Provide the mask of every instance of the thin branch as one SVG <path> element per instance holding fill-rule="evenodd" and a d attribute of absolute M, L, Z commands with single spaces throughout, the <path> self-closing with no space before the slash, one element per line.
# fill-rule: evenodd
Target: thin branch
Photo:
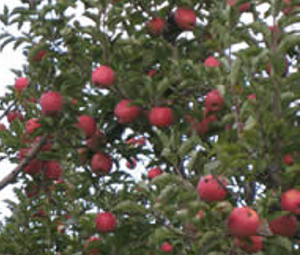
<path fill-rule="evenodd" d="M 19 164 L 15 169 L 0 181 L 0 191 L 6 187 L 8 185 L 14 181 L 21 170 L 28 165 L 31 160 L 35 157 L 41 148 L 44 143 L 46 142 L 47 136 L 43 136 L 35 146 L 31 149 L 27 155 Z"/>
<path fill-rule="evenodd" d="M 17 100 L 16 100 L 12 102 L 11 105 L 8 106 L 8 107 L 3 113 L 0 117 L 0 120 L 2 120 L 9 112 L 16 104 Z"/>

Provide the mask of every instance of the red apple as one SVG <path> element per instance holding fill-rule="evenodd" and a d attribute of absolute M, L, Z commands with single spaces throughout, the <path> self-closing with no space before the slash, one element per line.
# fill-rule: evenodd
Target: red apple
<path fill-rule="evenodd" d="M 96 151 L 99 147 L 101 145 L 105 145 L 106 143 L 106 138 L 104 133 L 100 130 L 96 130 L 96 131 L 93 136 L 86 140 L 86 146 L 91 150 Z"/>
<path fill-rule="evenodd" d="M 2 123 L 0 123 L 0 131 L 6 131 L 7 130 L 4 124 Z"/>
<path fill-rule="evenodd" d="M 7 115 L 7 119 L 9 123 L 11 123 L 16 120 L 18 119 L 18 120 L 22 122 L 23 120 L 24 122 L 24 118 L 23 116 L 20 112 L 16 110 L 16 111 L 9 112 Z"/>
<path fill-rule="evenodd" d="M 272 232 L 277 235 L 291 237 L 295 236 L 297 232 L 298 227 L 298 223 L 297 218 L 293 215 L 286 215 L 282 216 L 273 220 L 269 223 L 269 227 Z"/>
<path fill-rule="evenodd" d="M 215 58 L 212 56 L 208 57 L 205 61 L 205 66 L 208 67 L 219 67 L 221 65 L 219 61 Z"/>
<path fill-rule="evenodd" d="M 117 226 L 117 221 L 116 216 L 109 212 L 104 212 L 102 213 L 98 213 L 96 217 L 96 227 L 97 231 L 105 233 L 106 232 L 111 232 L 115 230 Z"/>
<path fill-rule="evenodd" d="M 137 164 L 137 160 L 134 158 L 131 159 L 132 162 L 128 161 L 127 163 L 126 161 L 126 167 L 130 169 L 134 169 L 135 168 Z"/>
<path fill-rule="evenodd" d="M 243 207 L 241 208 L 235 208 L 231 213 L 228 220 L 228 227 L 231 234 L 231 235 L 241 237 L 251 236 L 255 236 L 257 234 L 257 230 L 260 224 L 260 220 L 258 215 L 257 212 L 248 207 Z"/>
<path fill-rule="evenodd" d="M 95 255 L 100 253 L 99 249 L 92 249 L 88 246 L 93 245 L 93 243 L 97 243 L 102 240 L 100 239 L 102 238 L 96 237 L 91 236 L 84 244 L 84 247 L 86 251 L 87 249 L 89 253 L 87 254 L 91 255 Z"/>
<path fill-rule="evenodd" d="M 47 51 L 43 50 L 40 50 L 33 58 L 34 61 L 40 61 L 47 55 Z"/>
<path fill-rule="evenodd" d="M 259 251 L 263 249 L 263 237 L 259 236 L 249 236 L 251 237 L 243 238 L 235 238 L 235 243 L 237 247 L 241 248 L 241 249 L 250 253 L 254 253 Z"/>
<path fill-rule="evenodd" d="M 29 85 L 29 80 L 25 77 L 19 77 L 16 81 L 14 86 L 16 90 L 16 91 L 21 92 L 25 90 Z"/>
<path fill-rule="evenodd" d="M 192 129 L 196 131 L 199 136 L 201 136 L 205 134 L 208 130 L 208 125 L 207 125 L 208 123 L 204 121 L 200 122 L 193 122 L 192 125 Z"/>
<path fill-rule="evenodd" d="M 57 92 L 47 92 L 43 94 L 40 100 L 40 102 L 42 110 L 42 114 L 48 116 L 50 116 L 56 114 L 62 110 L 63 106 L 63 97 Z"/>
<path fill-rule="evenodd" d="M 254 94 L 250 94 L 247 96 L 248 100 L 252 101 L 256 101 L 256 95 Z"/>
<path fill-rule="evenodd" d="M 244 3 L 239 6 L 239 10 L 242 14 L 242 12 L 246 12 L 249 11 L 251 7 L 251 3 Z"/>
<path fill-rule="evenodd" d="M 147 24 L 147 26 L 151 34 L 155 35 L 159 35 L 162 34 L 166 26 L 166 23 L 162 18 L 156 17 L 154 18 L 150 21 Z"/>
<path fill-rule="evenodd" d="M 153 168 L 148 171 L 148 178 L 151 180 L 158 176 L 162 174 L 164 172 L 160 169 L 162 168 L 157 167 L 155 168 Z"/>
<path fill-rule="evenodd" d="M 96 131 L 97 126 L 95 121 L 92 116 L 86 115 L 81 115 L 80 117 L 79 115 L 77 126 L 78 127 L 82 130 L 87 138 L 93 136 Z"/>
<path fill-rule="evenodd" d="M 110 86 L 114 83 L 115 79 L 115 74 L 113 70 L 110 67 L 106 66 L 100 66 L 93 71 L 92 76 L 92 83 L 93 83 L 101 87 L 106 87 Z"/>
<path fill-rule="evenodd" d="M 60 164 L 56 161 L 52 160 L 53 161 L 48 161 L 45 163 L 44 170 L 44 174 L 47 179 L 52 180 L 57 180 L 62 176 L 63 170 Z"/>
<path fill-rule="evenodd" d="M 284 157 L 284 163 L 289 166 L 293 165 L 294 164 L 294 160 L 292 156 L 290 154 L 286 154 Z"/>
<path fill-rule="evenodd" d="M 113 162 L 110 156 L 101 152 L 98 152 L 94 154 L 92 158 L 91 165 L 92 171 L 97 174 L 107 174 L 111 172 Z"/>
<path fill-rule="evenodd" d="M 28 134 L 32 134 L 36 131 L 35 130 L 41 127 L 41 125 L 38 121 L 40 120 L 36 118 L 31 118 L 33 119 L 29 119 L 26 124 L 26 131 Z"/>
<path fill-rule="evenodd" d="M 292 213 L 296 214 L 300 214 L 300 190 L 293 189 L 289 189 L 281 195 L 281 206 L 282 210 L 291 212 Z"/>
<path fill-rule="evenodd" d="M 178 8 L 175 12 L 174 17 L 175 21 L 179 28 L 180 28 L 183 30 L 192 30 L 195 28 L 196 24 L 196 16 L 193 10 L 184 8 Z"/>
<path fill-rule="evenodd" d="M 174 120 L 173 112 L 170 108 L 166 107 L 153 107 L 149 114 L 149 120 L 150 124 L 155 126 L 158 127 L 168 127 L 173 124 Z"/>
<path fill-rule="evenodd" d="M 173 248 L 174 249 L 172 245 L 170 243 L 166 242 L 165 242 L 161 245 L 160 250 L 165 253 L 169 253 L 173 252 Z"/>
<path fill-rule="evenodd" d="M 211 91 L 206 95 L 205 102 L 205 106 L 207 111 L 218 111 L 223 107 L 224 103 L 224 99 L 217 89 Z"/>
<path fill-rule="evenodd" d="M 115 108 L 114 113 L 117 118 L 119 123 L 126 124 L 134 122 L 139 116 L 141 113 L 141 108 L 137 106 L 131 104 L 131 100 L 121 100 L 123 101 L 119 102 Z"/>
<path fill-rule="evenodd" d="M 227 194 L 227 192 L 225 188 L 211 175 L 207 175 L 207 176 L 201 178 L 199 182 L 198 181 L 197 192 L 201 199 L 208 202 L 221 201 L 225 199 Z M 218 177 L 219 181 L 225 186 L 226 186 L 226 181 Z"/>
<path fill-rule="evenodd" d="M 204 218 L 204 213 L 201 209 L 199 212 L 198 210 L 198 217 L 200 220 Z"/>
<path fill-rule="evenodd" d="M 147 75 L 151 78 L 155 75 L 157 71 L 155 69 L 151 69 L 148 73 Z"/>

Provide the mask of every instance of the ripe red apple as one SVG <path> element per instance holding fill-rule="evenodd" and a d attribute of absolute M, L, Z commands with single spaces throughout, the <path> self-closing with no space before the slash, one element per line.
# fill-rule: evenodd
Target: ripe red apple
<path fill-rule="evenodd" d="M 61 165 L 57 161 L 51 160 L 52 161 L 47 161 L 44 166 L 44 174 L 47 179 L 52 180 L 57 180 L 62 176 L 63 170 Z"/>
<path fill-rule="evenodd" d="M 133 105 L 131 105 L 131 100 L 129 100 L 125 99 L 118 103 L 116 107 L 115 108 L 114 113 L 117 118 L 119 123 L 126 124 L 134 122 L 139 116 L 140 115 L 142 110 L 141 109 L 140 107 Z"/>
<path fill-rule="evenodd" d="M 249 11 L 251 7 L 251 3 L 247 2 L 249 3 L 244 3 L 239 6 L 239 10 L 241 13 Z"/>
<path fill-rule="evenodd" d="M 100 250 L 99 252 L 99 249 L 94 249 L 89 247 L 90 245 L 92 246 L 93 244 L 98 242 L 102 240 L 100 239 L 102 238 L 96 237 L 91 236 L 84 244 L 84 245 L 85 250 L 87 250 L 89 255 L 94 255 L 99 254 Z"/>
<path fill-rule="evenodd" d="M 165 23 L 164 19 L 157 17 L 154 18 L 150 21 L 146 25 L 149 30 L 151 34 L 155 35 L 159 35 L 162 34 L 166 26 L 166 21 Z"/>
<path fill-rule="evenodd" d="M 24 122 L 24 118 L 22 114 L 22 113 L 16 110 L 16 111 L 9 112 L 7 115 L 7 119 L 9 123 L 11 123 L 16 120 L 18 119 L 18 120 L 22 122 L 23 120 Z"/>
<path fill-rule="evenodd" d="M 244 207 L 240 208 L 235 208 L 231 213 L 228 220 L 228 227 L 231 234 L 231 235 L 241 237 L 251 236 L 255 236 L 258 228 L 260 224 L 260 220 L 258 215 L 257 212 L 248 207 Z"/>
<path fill-rule="evenodd" d="M 199 220 L 203 219 L 204 217 L 204 213 L 201 209 L 199 212 L 198 210 L 198 216 Z"/>
<path fill-rule="evenodd" d="M 47 51 L 45 50 L 42 50 L 38 51 L 38 52 L 33 58 L 34 61 L 40 61 L 47 55 Z"/>
<path fill-rule="evenodd" d="M 291 212 L 292 213 L 296 214 L 300 214 L 300 190 L 293 189 L 289 189 L 291 190 L 288 190 L 281 195 L 281 206 L 282 210 Z"/>
<path fill-rule="evenodd" d="M 208 57 L 205 61 L 205 66 L 208 67 L 219 67 L 221 65 L 219 61 L 215 58 L 212 56 Z"/>
<path fill-rule="evenodd" d="M 256 95 L 254 94 L 250 94 L 246 97 L 251 101 L 256 101 Z"/>
<path fill-rule="evenodd" d="M 208 127 L 207 122 L 203 121 L 201 122 L 193 122 L 192 125 L 192 129 L 196 131 L 199 136 L 203 135 L 208 131 Z"/>
<path fill-rule="evenodd" d="M 92 76 L 92 83 L 93 83 L 101 87 L 106 87 L 110 86 L 114 83 L 115 79 L 115 74 L 113 70 L 110 67 L 106 66 L 100 66 L 93 71 Z"/>
<path fill-rule="evenodd" d="M 207 94 L 205 100 L 205 106 L 207 111 L 218 111 L 223 107 L 224 103 L 224 99 L 217 89 L 213 90 L 208 93 Z"/>
<path fill-rule="evenodd" d="M 209 202 L 220 201 L 221 201 L 225 199 L 227 194 L 227 192 L 225 188 L 211 175 L 207 175 L 203 177 L 202 177 L 198 183 L 197 190 L 198 194 L 202 200 Z M 225 186 L 226 186 L 226 181 L 219 177 L 218 176 L 219 181 Z"/>
<path fill-rule="evenodd" d="M 14 87 L 17 90 L 15 91 L 21 92 L 25 90 L 29 85 L 29 80 L 25 77 L 19 77 L 16 81 Z"/>
<path fill-rule="evenodd" d="M 84 133 L 87 138 L 93 136 L 96 131 L 97 126 L 95 121 L 92 116 L 86 115 L 80 115 L 78 119 L 77 127 L 81 129 Z"/>
<path fill-rule="evenodd" d="M 269 223 L 269 227 L 272 232 L 277 235 L 291 237 L 295 236 L 297 232 L 298 227 L 298 223 L 297 218 L 293 215 L 284 215 L 273 220 Z"/>
<path fill-rule="evenodd" d="M 58 92 L 54 92 L 50 91 L 52 92 L 47 92 L 43 94 L 40 100 L 40 102 L 42 110 L 42 114 L 46 116 L 50 116 L 56 114 L 62 110 L 63 106 L 63 97 Z"/>
<path fill-rule="evenodd" d="M 101 152 L 98 152 L 94 154 L 92 158 L 91 165 L 92 171 L 97 174 L 107 174 L 111 172 L 113 162 L 110 156 Z"/>
<path fill-rule="evenodd" d="M 179 28 L 180 28 L 183 30 L 192 30 L 195 28 L 196 24 L 196 16 L 193 10 L 184 8 L 179 8 L 175 11 L 174 18 L 174 19 Z"/>
<path fill-rule="evenodd" d="M 28 134 L 32 134 L 36 131 L 35 130 L 41 127 L 41 125 L 38 121 L 40 120 L 36 118 L 31 118 L 33 119 L 29 119 L 26 124 L 26 131 Z"/>
<path fill-rule="evenodd" d="M 151 69 L 148 73 L 147 75 L 151 78 L 155 75 L 157 71 L 155 70 L 157 69 Z"/>
<path fill-rule="evenodd" d="M 98 150 L 100 145 L 105 145 L 106 143 L 106 138 L 104 133 L 100 130 L 96 130 L 96 131 L 93 136 L 86 140 L 86 146 L 91 150 L 96 151 Z"/>
<path fill-rule="evenodd" d="M 164 172 L 160 169 L 162 168 L 157 167 L 155 168 L 153 168 L 148 171 L 148 178 L 151 180 L 158 176 L 162 174 Z"/>
<path fill-rule="evenodd" d="M 248 252 L 250 253 L 254 253 L 259 251 L 263 249 L 263 237 L 261 236 L 249 236 L 251 237 L 243 238 L 235 238 L 235 245 L 243 250 Z"/>
<path fill-rule="evenodd" d="M 97 231 L 102 232 L 111 232 L 115 230 L 117 226 L 117 220 L 115 215 L 114 215 L 110 212 L 104 212 L 102 213 L 98 213 L 96 217 L 96 227 Z"/>
<path fill-rule="evenodd" d="M 286 154 L 284 157 L 284 163 L 289 166 L 293 165 L 294 164 L 294 160 L 292 156 L 290 154 Z"/>
<path fill-rule="evenodd" d="M 149 114 L 149 120 L 150 124 L 155 126 L 158 127 L 168 127 L 173 124 L 174 120 L 173 112 L 170 108 L 166 107 L 153 107 Z"/>
<path fill-rule="evenodd" d="M 170 243 L 166 242 L 165 242 L 161 245 L 160 250 L 165 253 L 169 253 L 173 252 L 174 248 L 173 247 Z"/>
<path fill-rule="evenodd" d="M 35 175 L 39 173 L 42 169 L 43 165 L 43 162 L 39 160 L 35 159 L 32 159 L 24 169 L 24 172 L 30 175 Z M 19 154 L 18 156 L 20 163 L 26 157 L 30 150 L 29 148 L 22 148 L 19 150 Z"/>
<path fill-rule="evenodd" d="M 2 123 L 0 123 L 0 131 L 6 131 L 7 130 L 5 125 Z"/>

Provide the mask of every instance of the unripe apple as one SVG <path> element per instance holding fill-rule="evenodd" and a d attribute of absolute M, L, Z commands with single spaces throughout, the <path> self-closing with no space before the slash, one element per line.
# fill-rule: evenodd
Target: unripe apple
<path fill-rule="evenodd" d="M 162 18 L 156 17 L 154 18 L 150 21 L 147 23 L 147 28 L 149 29 L 150 33 L 154 35 L 158 35 L 162 34 L 166 26 L 166 23 Z"/>
<path fill-rule="evenodd" d="M 297 232 L 298 227 L 298 223 L 297 218 L 293 215 L 285 215 L 275 219 L 270 222 L 269 223 L 269 227 L 272 232 L 277 235 L 291 237 L 295 236 Z"/>
<path fill-rule="evenodd" d="M 196 16 L 193 10 L 184 8 L 179 8 L 175 11 L 174 18 L 174 19 L 179 28 L 183 30 L 192 30 L 195 28 L 196 24 Z"/>
<path fill-rule="evenodd" d="M 58 161 L 51 160 L 46 162 L 44 168 L 44 174 L 47 179 L 52 180 L 57 180 L 62 176 L 63 170 L 61 166 Z"/>
<path fill-rule="evenodd" d="M 290 154 L 286 154 L 284 157 L 284 163 L 289 166 L 293 165 L 294 164 L 294 160 L 292 156 Z"/>
<path fill-rule="evenodd" d="M 153 168 L 148 171 L 148 178 L 151 180 L 158 176 L 162 174 L 164 172 L 160 169 L 162 168 L 157 167 L 155 168 Z"/>
<path fill-rule="evenodd" d="M 126 99 L 119 102 L 115 108 L 114 113 L 117 118 L 119 123 L 126 124 L 134 122 L 139 116 L 141 113 L 141 108 L 137 106 L 133 105 L 131 105 L 131 100 L 128 100 Z"/>
<path fill-rule="evenodd" d="M 40 102 L 42 110 L 42 114 L 46 116 L 49 116 L 54 115 L 61 111 L 63 107 L 63 97 L 57 92 L 47 92 L 43 94 L 40 100 Z"/>
<path fill-rule="evenodd" d="M 209 111 L 218 111 L 223 107 L 224 103 L 224 99 L 217 89 L 211 91 L 206 95 L 205 102 L 206 110 Z"/>
<path fill-rule="evenodd" d="M 251 237 L 243 238 L 235 238 L 235 245 L 245 251 L 249 253 L 255 253 L 263 249 L 263 237 L 259 236 L 249 236 Z"/>
<path fill-rule="evenodd" d="M 174 120 L 173 112 L 170 108 L 166 107 L 153 107 L 149 114 L 149 120 L 150 124 L 155 126 L 158 127 L 168 127 L 173 124 Z"/>
<path fill-rule="evenodd" d="M 199 182 L 198 181 L 197 192 L 201 199 L 208 202 L 221 201 L 225 199 L 227 194 L 227 192 L 225 188 L 227 182 L 219 177 L 218 176 L 219 181 L 225 186 L 223 187 L 212 175 L 208 175 L 206 176 L 201 178 Z"/>
<path fill-rule="evenodd" d="M 98 86 L 102 87 L 106 87 L 110 86 L 114 83 L 115 79 L 115 75 L 113 70 L 110 67 L 106 66 L 103 65 L 95 69 L 92 74 L 92 83 L 96 84 Z"/>
<path fill-rule="evenodd" d="M 96 131 L 97 126 L 95 121 L 92 116 L 86 115 L 81 115 L 80 117 L 79 115 L 77 126 L 78 127 L 82 130 L 87 138 L 93 136 Z"/>
<path fill-rule="evenodd" d="M 19 77 L 16 81 L 14 87 L 17 90 L 15 91 L 21 92 L 25 90 L 28 86 L 29 85 L 29 81 L 28 78 L 24 77 Z"/>
<path fill-rule="evenodd" d="M 174 250 L 173 246 L 169 243 L 167 242 L 165 242 L 161 245 L 160 250 L 165 253 L 170 253 Z"/>
<path fill-rule="evenodd" d="M 291 212 L 292 213 L 296 214 L 300 214 L 300 190 L 293 189 L 289 189 L 291 190 L 288 190 L 281 195 L 281 206 L 282 210 Z"/>
<path fill-rule="evenodd" d="M 113 162 L 110 156 L 101 152 L 98 152 L 94 154 L 92 158 L 91 165 L 92 171 L 97 174 L 107 174 L 111 172 Z"/>
<path fill-rule="evenodd" d="M 208 67 L 219 67 L 221 65 L 219 61 L 215 58 L 212 56 L 208 57 L 205 61 L 205 66 Z"/>
<path fill-rule="evenodd" d="M 107 232 L 111 232 L 115 230 L 117 226 L 117 220 L 115 215 L 114 215 L 110 212 L 105 212 L 101 213 L 98 213 L 96 217 L 96 227 L 97 231 L 105 233 Z"/>
<path fill-rule="evenodd" d="M 258 215 L 257 212 L 248 207 L 243 207 L 241 208 L 235 208 L 231 213 L 228 220 L 228 227 L 231 234 L 231 235 L 241 237 L 245 237 L 254 236 L 257 234 L 257 230 L 260 224 L 260 220 Z"/>
<path fill-rule="evenodd" d="M 32 134 L 36 131 L 35 130 L 41 127 L 41 125 L 38 121 L 40 120 L 36 118 L 31 118 L 33 119 L 29 119 L 26 124 L 26 131 L 28 134 Z"/>
<path fill-rule="evenodd" d="M 24 118 L 22 114 L 22 113 L 16 110 L 16 111 L 9 112 L 7 115 L 7 119 L 9 123 L 11 123 L 16 120 L 18 119 L 18 120 L 22 122 L 23 120 L 24 122 Z"/>

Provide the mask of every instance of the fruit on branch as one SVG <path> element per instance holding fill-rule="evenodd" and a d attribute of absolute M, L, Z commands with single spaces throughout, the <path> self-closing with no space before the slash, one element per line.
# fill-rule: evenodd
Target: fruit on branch
<path fill-rule="evenodd" d="M 168 127 L 174 123 L 174 117 L 173 112 L 170 108 L 166 107 L 153 107 L 148 116 L 150 124 L 157 127 Z"/>
<path fill-rule="evenodd" d="M 166 23 L 164 19 L 158 17 L 154 17 L 151 21 L 149 21 L 146 25 L 150 33 L 154 35 L 161 35 L 163 32 L 166 26 Z"/>
<path fill-rule="evenodd" d="M 18 120 L 22 122 L 23 120 L 24 122 L 24 118 L 21 112 L 17 111 L 12 111 L 7 114 L 7 119 L 9 123 L 11 123 L 16 120 L 18 119 Z"/>
<path fill-rule="evenodd" d="M 42 114 L 46 116 L 50 116 L 54 115 L 58 113 L 62 110 L 63 106 L 63 97 L 57 92 L 50 91 L 43 94 L 42 95 L 40 100 L 40 104 L 42 109 Z"/>
<path fill-rule="evenodd" d="M 33 58 L 34 61 L 40 61 L 47 55 L 47 51 L 45 50 L 41 50 L 37 52 L 37 53 Z"/>
<path fill-rule="evenodd" d="M 32 134 L 36 131 L 35 130 L 41 127 L 41 125 L 38 121 L 40 120 L 36 118 L 31 118 L 33 119 L 29 119 L 26 123 L 26 131 L 28 134 Z"/>
<path fill-rule="evenodd" d="M 153 168 L 148 171 L 148 179 L 151 180 L 160 175 L 163 173 L 162 169 L 158 167 L 154 168 Z"/>
<path fill-rule="evenodd" d="M 45 162 L 44 169 L 44 174 L 47 179 L 52 180 L 58 180 L 62 176 L 63 170 L 61 165 L 56 161 L 53 160 Z"/>
<path fill-rule="evenodd" d="M 131 161 L 126 162 L 126 167 L 130 169 L 134 169 L 135 168 L 137 164 L 137 160 L 134 158 L 132 158 Z"/>
<path fill-rule="evenodd" d="M 293 189 L 289 189 L 281 195 L 281 206 L 282 210 L 291 212 L 292 213 L 296 214 L 300 214 L 300 190 Z"/>
<path fill-rule="evenodd" d="M 231 235 L 239 237 L 245 237 L 254 236 L 257 234 L 257 230 L 260 224 L 260 220 L 258 215 L 257 212 L 248 207 L 243 207 L 241 208 L 235 208 L 231 213 L 228 220 L 228 227 L 231 234 Z"/>
<path fill-rule="evenodd" d="M 122 124 L 128 124 L 133 122 L 138 118 L 142 111 L 140 107 L 133 105 L 132 106 L 132 101 L 130 100 L 125 99 L 118 103 L 116 107 L 115 108 L 114 113 L 117 118 L 118 122 Z"/>
<path fill-rule="evenodd" d="M 115 74 L 113 70 L 110 67 L 106 66 L 103 65 L 95 69 L 92 74 L 92 83 L 93 83 L 100 87 L 106 87 L 110 86 L 114 83 L 115 79 Z"/>
<path fill-rule="evenodd" d="M 15 90 L 19 92 L 19 93 L 23 91 L 29 86 L 29 82 L 28 78 L 24 77 L 19 77 L 16 81 L 14 86 Z"/>
<path fill-rule="evenodd" d="M 0 133 L 2 131 L 6 131 L 7 130 L 5 125 L 2 123 L 0 123 Z"/>
<path fill-rule="evenodd" d="M 101 212 L 103 213 L 98 213 L 96 217 L 96 227 L 97 231 L 105 233 L 114 231 L 117 227 L 117 220 L 115 215 L 110 212 Z"/>
<path fill-rule="evenodd" d="M 217 89 L 213 90 L 208 93 L 207 94 L 205 99 L 205 103 L 206 111 L 217 111 L 221 110 L 224 104 L 224 99 Z"/>
<path fill-rule="evenodd" d="M 280 217 L 279 217 L 269 222 L 269 227 L 272 232 L 277 235 L 291 237 L 295 236 L 297 232 L 298 227 L 298 223 L 297 218 L 293 215 L 285 215 Z"/>
<path fill-rule="evenodd" d="M 208 57 L 205 61 L 205 66 L 208 67 L 220 67 L 221 65 L 220 63 L 215 57 L 212 56 Z"/>
<path fill-rule="evenodd" d="M 192 30 L 195 28 L 196 24 L 196 15 L 194 11 L 190 9 L 184 8 L 179 8 L 175 11 L 174 15 L 174 19 L 178 27 L 183 30 Z"/>
<path fill-rule="evenodd" d="M 24 172 L 30 175 L 35 175 L 39 173 L 42 169 L 43 165 L 43 162 L 39 160 L 35 159 L 34 159 L 30 161 L 24 169 Z M 30 150 L 30 148 L 21 148 L 19 151 L 18 158 L 20 162 L 24 159 L 25 159 Z"/>
<path fill-rule="evenodd" d="M 245 251 L 250 253 L 254 253 L 259 251 L 263 249 L 263 237 L 261 236 L 249 236 L 251 237 L 241 238 L 235 238 L 235 245 Z"/>
<path fill-rule="evenodd" d="M 87 250 L 89 255 L 95 255 L 100 253 L 99 249 L 94 249 L 89 247 L 91 244 L 91 246 L 95 244 L 93 243 L 97 243 L 102 240 L 100 239 L 102 238 L 96 237 L 91 236 L 84 244 L 85 251 L 86 250 Z"/>
<path fill-rule="evenodd" d="M 165 253 L 169 253 L 173 252 L 174 249 L 172 245 L 168 242 L 165 242 L 161 245 L 160 250 Z"/>
<path fill-rule="evenodd" d="M 91 150 L 96 151 L 101 145 L 105 145 L 107 141 L 105 134 L 100 130 L 96 130 L 96 132 L 90 138 L 86 140 L 86 146 Z"/>
<path fill-rule="evenodd" d="M 294 160 L 292 156 L 290 154 L 286 154 L 284 157 L 284 163 L 289 166 L 293 165 L 294 164 Z"/>
<path fill-rule="evenodd" d="M 110 156 L 101 152 L 98 152 L 94 154 L 92 158 L 91 165 L 92 171 L 97 174 L 107 174 L 111 172 L 113 162 Z"/>
<path fill-rule="evenodd" d="M 197 190 L 198 194 L 202 200 L 209 202 L 220 201 L 225 200 L 227 193 L 225 186 L 226 188 L 226 181 L 219 177 L 217 181 L 214 176 L 210 175 L 205 175 L 207 176 L 202 177 L 198 183 Z"/>
<path fill-rule="evenodd" d="M 84 133 L 87 138 L 89 138 L 93 136 L 96 131 L 97 127 L 96 122 L 93 118 L 92 116 L 86 115 L 80 115 L 78 119 L 77 127 L 81 129 Z"/>

